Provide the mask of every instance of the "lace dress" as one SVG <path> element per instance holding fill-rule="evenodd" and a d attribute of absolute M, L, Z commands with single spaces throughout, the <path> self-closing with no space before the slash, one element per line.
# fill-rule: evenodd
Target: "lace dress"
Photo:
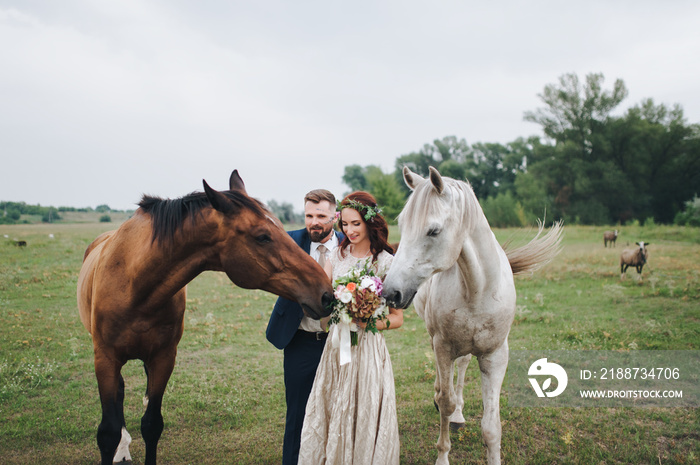
<path fill-rule="evenodd" d="M 368 465 L 372 464 L 381 465 L 399 464 L 399 437 L 393 372 L 391 362 L 382 331 L 375 334 L 361 330 L 358 334 L 358 345 L 351 348 L 353 362 L 339 366 L 339 350 L 332 347 L 331 339 L 338 326 L 332 324 L 307 405 L 301 438 L 299 465 Z M 342 259 L 337 251 L 331 255 L 334 280 L 358 265 L 362 267 L 367 259 L 357 259 L 349 253 Z M 375 271 L 384 278 L 394 257 L 383 250 L 375 264 Z"/>

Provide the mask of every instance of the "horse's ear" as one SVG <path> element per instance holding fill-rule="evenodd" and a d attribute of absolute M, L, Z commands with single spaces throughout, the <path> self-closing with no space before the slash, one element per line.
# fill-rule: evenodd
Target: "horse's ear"
<path fill-rule="evenodd" d="M 416 187 L 419 182 L 425 180 L 421 176 L 413 172 L 405 165 L 403 168 L 403 174 L 404 180 L 406 184 L 411 190 L 415 190 Z"/>
<path fill-rule="evenodd" d="M 230 190 L 234 190 L 243 192 L 247 194 L 244 183 L 236 169 L 232 173 L 229 180 L 229 185 Z"/>
<path fill-rule="evenodd" d="M 442 177 L 438 171 L 434 167 L 430 166 L 429 168 L 430 174 L 430 179 L 438 194 L 442 194 L 444 189 L 444 185 Z"/>
<path fill-rule="evenodd" d="M 207 182 L 203 179 L 203 184 L 205 193 L 213 208 L 221 212 L 226 214 L 235 211 L 235 207 L 233 203 L 226 196 L 210 187 Z"/>

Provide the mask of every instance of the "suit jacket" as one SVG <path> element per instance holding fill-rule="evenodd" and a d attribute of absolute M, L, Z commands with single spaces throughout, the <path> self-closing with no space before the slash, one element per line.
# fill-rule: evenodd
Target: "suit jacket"
<path fill-rule="evenodd" d="M 274 306 L 266 331 L 266 337 L 277 349 L 284 349 L 289 343 L 298 329 L 303 316 L 303 311 L 300 305 L 294 301 L 279 297 Z M 299 230 L 289 231 L 288 233 L 295 242 L 308 254 L 310 253 L 311 241 L 308 231 L 304 228 Z M 344 234 L 334 231 L 340 244 L 344 238 Z"/>

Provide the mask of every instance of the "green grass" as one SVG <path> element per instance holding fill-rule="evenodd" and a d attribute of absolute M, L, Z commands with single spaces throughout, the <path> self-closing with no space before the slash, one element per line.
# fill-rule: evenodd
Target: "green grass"
<path fill-rule="evenodd" d="M 90 337 L 79 321 L 74 297 L 83 250 L 95 236 L 117 224 L 69 224 L 0 226 L 0 453 L 6 464 L 48 463 L 93 464 L 100 461 L 95 436 L 100 414 Z M 697 350 L 700 342 L 700 235 L 697 229 L 655 226 L 623 228 L 616 248 L 603 248 L 601 227 L 565 227 L 564 249 L 554 262 L 535 274 L 516 278 L 518 309 L 509 340 L 511 349 Z M 285 410 L 281 352 L 266 341 L 264 331 L 276 297 L 263 292 L 238 289 L 221 273 L 206 272 L 189 285 L 186 325 L 175 370 L 164 399 L 165 430 L 159 446 L 159 463 L 236 464 L 280 464 Z M 696 409 L 586 408 L 515 408 L 502 395 L 501 414 L 503 430 L 502 453 L 505 464 L 598 464 L 602 463 L 689 464 L 700 461 L 700 418 Z M 434 463 L 439 419 L 432 402 L 434 370 L 430 345 L 422 320 L 409 309 L 403 328 L 386 334 L 395 374 L 401 445 L 401 464 Z M 468 371 L 465 393 L 466 429 L 452 435 L 451 463 L 486 463 L 480 429 L 481 397 L 478 364 L 474 361 Z M 140 362 L 132 361 L 125 368 L 127 425 L 134 439 L 131 450 L 135 463 L 143 463 L 144 449 L 139 430 L 145 379 Z M 625 244 L 641 240 L 651 243 L 649 264 L 640 283 L 631 269 L 626 280 L 619 280 L 619 254 Z M 513 239 L 517 246 L 531 237 L 533 231 L 497 230 L 499 240 Z M 27 240 L 27 248 L 15 247 L 11 239 Z M 392 241 L 398 239 L 397 230 L 392 230 Z"/>

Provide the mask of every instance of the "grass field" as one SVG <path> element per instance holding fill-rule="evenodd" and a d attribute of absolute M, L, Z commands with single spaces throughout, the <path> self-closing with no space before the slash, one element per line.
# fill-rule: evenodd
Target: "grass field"
<path fill-rule="evenodd" d="M 100 414 L 90 338 L 78 319 L 75 299 L 77 278 L 84 250 L 97 235 L 119 223 L 97 223 L 0 226 L 0 455 L 4 464 L 94 464 L 100 461 L 95 436 Z M 622 228 L 616 249 L 604 248 L 600 227 L 565 227 L 564 249 L 555 261 L 532 276 L 517 277 L 518 311 L 509 338 L 511 349 L 698 350 L 700 346 L 700 230 L 653 226 Z M 285 411 L 281 353 L 265 340 L 264 331 L 276 297 L 263 292 L 238 289 L 222 274 L 207 272 L 190 283 L 185 334 L 180 344 L 177 364 L 164 399 L 165 430 L 159 445 L 159 464 L 280 464 Z M 698 409 L 588 408 L 518 408 L 509 406 L 504 394 L 501 403 L 504 464 L 690 464 L 700 462 L 700 420 Z M 432 402 L 434 371 L 429 341 L 421 320 L 409 309 L 402 329 L 386 334 L 396 379 L 402 465 L 434 463 L 439 419 Z M 478 364 L 473 362 L 468 371 L 465 398 L 466 428 L 452 435 L 451 463 L 486 463 L 480 430 L 481 400 Z M 145 379 L 140 362 L 134 361 L 125 366 L 127 426 L 134 438 L 132 453 L 135 463 L 143 463 L 144 449 L 139 430 Z M 618 261 L 623 245 L 640 240 L 650 242 L 650 261 L 639 284 L 632 269 L 626 281 L 620 281 Z M 498 230 L 497 238 L 523 244 L 535 231 Z M 16 247 L 11 239 L 26 240 L 28 247 Z"/>

